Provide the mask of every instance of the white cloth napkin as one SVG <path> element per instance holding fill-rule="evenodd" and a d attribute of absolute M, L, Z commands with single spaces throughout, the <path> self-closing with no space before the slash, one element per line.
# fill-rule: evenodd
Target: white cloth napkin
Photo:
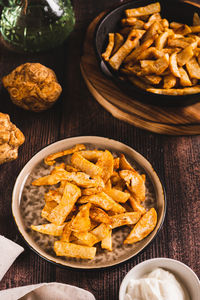
<path fill-rule="evenodd" d="M 73 286 L 70 285 L 53 282 L 54 283 L 46 283 L 21 287 L 0 291 L 0 299 L 3 300 L 19 300 L 17 299 L 24 300 L 95 300 L 95 297 L 89 292 L 83 289 Z"/>
<path fill-rule="evenodd" d="M 83 289 L 73 286 L 54 282 L 52 283 L 44 283 L 14 288 L 6 290 L 0 291 L 0 300 L 19 300 L 17 299 L 26 300 L 95 300 L 94 296 L 89 292 Z M 18 256 L 25 250 L 20 246 L 5 237 L 0 235 L 0 281 Z"/>
<path fill-rule="evenodd" d="M 0 281 L 8 270 L 15 260 L 24 250 L 23 248 L 12 241 L 8 239 L 1 235 L 0 236 Z"/>

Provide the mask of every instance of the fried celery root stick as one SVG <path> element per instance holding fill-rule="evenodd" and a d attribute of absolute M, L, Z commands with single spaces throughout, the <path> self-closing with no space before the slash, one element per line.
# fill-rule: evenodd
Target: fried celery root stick
<path fill-rule="evenodd" d="M 60 152 L 55 153 L 48 156 L 44 159 L 45 164 L 50 165 L 56 164 L 54 163 L 56 162 L 55 159 L 57 158 L 71 154 L 77 151 L 83 150 L 85 149 L 85 145 L 81 144 L 78 144 L 76 145 L 70 149 L 65 150 Z"/>
<path fill-rule="evenodd" d="M 157 221 L 157 214 L 155 209 L 153 208 L 151 208 L 148 212 L 144 214 L 136 225 L 135 225 L 130 233 L 126 239 L 125 238 L 124 244 L 132 244 L 137 242 L 143 239 L 152 232 L 156 225 Z"/>
<path fill-rule="evenodd" d="M 96 249 L 95 247 L 91 247 L 79 245 L 73 243 L 69 243 L 61 241 L 56 241 L 54 244 L 54 250 L 57 256 L 63 256 L 80 258 L 85 259 L 92 259 L 94 258 L 96 253 Z"/>

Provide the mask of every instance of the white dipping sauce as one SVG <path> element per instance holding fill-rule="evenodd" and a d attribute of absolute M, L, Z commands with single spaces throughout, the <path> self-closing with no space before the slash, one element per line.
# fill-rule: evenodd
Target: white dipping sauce
<path fill-rule="evenodd" d="M 188 300 L 190 299 L 185 289 L 181 285 L 178 281 L 173 274 L 160 268 L 157 268 L 151 272 L 140 279 L 131 279 L 127 287 L 126 294 L 124 300 Z"/>

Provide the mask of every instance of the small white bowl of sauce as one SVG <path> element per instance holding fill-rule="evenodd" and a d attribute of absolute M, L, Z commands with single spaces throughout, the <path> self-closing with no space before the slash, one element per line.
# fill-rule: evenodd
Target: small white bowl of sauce
<path fill-rule="evenodd" d="M 173 259 L 167 258 L 155 258 L 153 259 L 147 260 L 137 265 L 129 271 L 123 280 L 120 287 L 119 296 L 119 300 L 152 300 L 156 299 L 163 300 L 172 300 L 170 299 L 179 300 L 200 300 L 200 282 L 197 276 L 191 268 L 179 261 Z"/>

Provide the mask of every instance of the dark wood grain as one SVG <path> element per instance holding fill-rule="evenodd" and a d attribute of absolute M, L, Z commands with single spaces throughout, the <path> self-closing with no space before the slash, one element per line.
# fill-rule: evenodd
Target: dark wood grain
<path fill-rule="evenodd" d="M 0 289 L 4 289 L 24 285 L 55 281 L 71 284 L 85 289 L 93 293 L 97 300 L 114 300 L 118 299 L 119 286 L 126 273 L 134 266 L 144 260 L 156 257 L 168 257 L 180 260 L 190 266 L 200 277 L 200 238 L 199 234 L 200 184 L 200 136 L 167 136 L 154 134 L 137 128 L 114 118 L 95 101 L 89 92 L 82 78 L 79 65 L 84 38 L 87 27 L 94 17 L 104 10 L 123 1 L 115 0 L 106 1 L 82 0 L 74 0 L 73 4 L 76 15 L 76 28 L 64 45 L 56 50 L 34 55 L 26 55 L 14 54 L 0 47 L 0 77 L 7 75 L 15 66 L 28 61 L 36 61 L 54 69 L 63 88 L 63 93 L 56 105 L 49 110 L 42 113 L 34 113 L 23 110 L 13 105 L 5 89 L 0 84 L 0 111 L 9 114 L 13 122 L 22 130 L 26 137 L 26 141 L 19 151 L 19 158 L 15 161 L 0 166 L 0 234 L 18 243 L 24 247 L 25 251 L 15 262 L 0 283 Z M 162 180 L 165 186 L 168 204 L 166 218 L 162 228 L 155 240 L 139 255 L 124 263 L 108 269 L 87 271 L 72 269 L 64 269 L 51 264 L 38 256 L 25 244 L 15 226 L 11 210 L 12 191 L 17 176 L 25 164 L 34 154 L 47 145 L 60 139 L 68 137 L 83 135 L 94 135 L 108 137 L 118 140 L 132 147 L 146 157 L 152 164 Z"/>

